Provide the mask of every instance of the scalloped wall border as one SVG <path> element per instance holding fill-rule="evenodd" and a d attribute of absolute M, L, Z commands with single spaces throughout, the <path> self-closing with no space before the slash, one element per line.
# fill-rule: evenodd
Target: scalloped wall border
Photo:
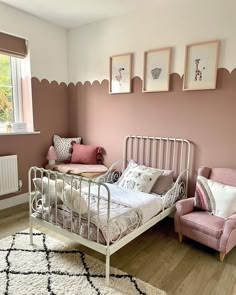
<path fill-rule="evenodd" d="M 67 83 L 63 82 L 60 82 L 60 83 L 55 80 L 50 81 L 45 78 L 41 79 L 40 79 L 36 77 L 32 77 L 31 79 L 38 82 L 39 83 L 51 85 L 56 84 L 54 85 L 61 86 L 68 86 Z"/>
<path fill-rule="evenodd" d="M 32 79 L 36 80 L 40 83 L 45 84 L 54 84 L 60 86 L 80 86 L 84 86 L 88 85 L 93 86 L 94 84 L 98 84 L 101 85 L 104 83 L 110 82 L 109 81 L 108 79 L 104 79 L 100 81 L 98 80 L 91 81 L 87 80 L 83 82 L 79 81 L 75 83 L 73 82 L 65 83 L 67 82 L 58 82 L 55 80 L 50 81 L 45 78 L 41 79 L 40 79 L 36 77 L 32 77 Z M 236 68 L 235 68 L 231 71 L 225 68 L 218 68 L 217 72 L 222 71 L 227 71 L 228 75 L 234 75 L 235 72 L 236 74 Z M 177 73 L 171 73 L 170 76 L 174 76 L 177 75 L 181 80 L 183 77 L 184 76 Z M 132 80 L 139 78 L 142 82 L 143 79 L 142 78 L 138 76 L 134 76 L 133 78 L 132 76 Z"/>

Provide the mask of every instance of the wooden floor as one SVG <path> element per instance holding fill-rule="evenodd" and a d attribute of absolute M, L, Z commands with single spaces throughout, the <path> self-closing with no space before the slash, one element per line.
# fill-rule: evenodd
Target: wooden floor
<path fill-rule="evenodd" d="M 173 229 L 173 219 L 168 217 L 134 240 L 117 252 L 111 258 L 111 265 L 117 268 L 135 276 L 165 291 L 169 294 L 200 295 L 227 295 L 236 294 L 236 248 L 227 255 L 223 264 L 219 261 L 217 252 L 189 239 L 185 238 L 182 244 L 178 242 L 177 237 Z M 28 228 L 28 207 L 21 205 L 13 208 L 0 211 L 0 239 L 17 231 Z M 78 246 L 82 251 L 103 261 L 104 261 L 104 256 L 97 253 L 82 246 Z M 55 234 L 44 229 L 39 229 L 55 237 Z M 65 242 L 69 243 L 69 240 L 61 239 Z"/>

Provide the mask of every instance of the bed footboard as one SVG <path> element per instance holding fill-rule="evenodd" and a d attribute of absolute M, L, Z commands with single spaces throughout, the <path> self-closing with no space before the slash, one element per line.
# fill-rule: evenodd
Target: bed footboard
<path fill-rule="evenodd" d="M 79 227 L 80 227 L 86 216 L 87 235 L 86 239 L 90 240 L 91 228 L 96 222 L 96 241 L 99 242 L 101 233 L 100 218 L 101 190 L 106 194 L 107 201 L 106 216 L 106 226 L 107 230 L 106 235 L 106 242 L 109 243 L 110 201 L 110 191 L 106 184 L 100 181 L 93 180 L 77 176 L 65 174 L 58 172 L 36 167 L 32 167 L 29 171 L 30 216 L 34 217 L 38 217 L 59 227 L 58 212 L 61 211 L 60 217 L 61 217 L 62 228 L 66 229 L 70 228 L 70 231 L 73 232 L 73 226 L 74 216 L 76 216 Z M 93 216 L 95 210 L 97 210 L 97 216 Z M 69 220 L 71 222 L 70 227 L 68 224 Z"/>
<path fill-rule="evenodd" d="M 54 231 L 74 241 L 84 245 L 96 251 L 106 255 L 106 282 L 109 283 L 109 270 L 111 250 L 112 245 L 118 241 L 124 236 L 129 233 L 136 230 L 141 224 L 141 216 L 134 210 L 127 207 L 125 211 L 116 207 L 116 210 L 121 210 L 113 217 L 113 206 L 118 207 L 111 202 L 111 194 L 108 185 L 102 181 L 114 180 L 114 175 L 117 177 L 113 168 L 106 174 L 104 178 L 90 179 L 70 174 L 65 174 L 58 172 L 36 167 L 32 167 L 29 171 L 29 197 L 30 243 L 33 244 L 33 239 L 32 230 L 33 224 L 37 224 Z M 127 228 L 125 230 L 124 223 Z"/>

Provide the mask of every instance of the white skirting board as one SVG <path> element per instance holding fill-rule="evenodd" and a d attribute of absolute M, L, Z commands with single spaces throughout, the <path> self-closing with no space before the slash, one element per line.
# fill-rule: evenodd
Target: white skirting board
<path fill-rule="evenodd" d="M 12 207 L 16 206 L 20 204 L 27 203 L 29 202 L 29 195 L 30 194 L 27 193 L 23 194 L 12 197 L 6 199 L 0 200 L 0 210 L 1 210 Z"/>

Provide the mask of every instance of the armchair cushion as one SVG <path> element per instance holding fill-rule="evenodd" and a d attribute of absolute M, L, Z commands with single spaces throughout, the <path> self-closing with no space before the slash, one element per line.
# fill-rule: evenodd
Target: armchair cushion
<path fill-rule="evenodd" d="M 225 219 L 215 216 L 211 215 L 207 212 L 201 211 L 195 211 L 193 212 L 180 217 L 181 225 L 183 227 L 187 227 L 196 230 L 212 237 L 218 239 L 221 237 L 223 230 L 225 222 Z"/>

